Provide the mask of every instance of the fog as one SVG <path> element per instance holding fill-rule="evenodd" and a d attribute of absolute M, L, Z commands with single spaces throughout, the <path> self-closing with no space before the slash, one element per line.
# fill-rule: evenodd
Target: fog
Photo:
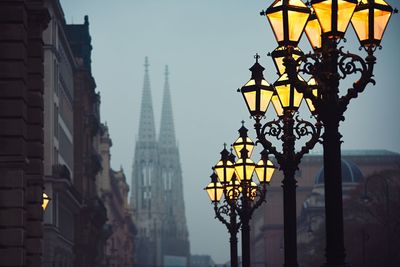
<path fill-rule="evenodd" d="M 112 151 L 112 166 L 116 169 L 122 165 L 130 183 L 135 141 L 138 132 L 140 104 L 143 81 L 145 56 L 149 56 L 151 85 L 157 133 L 159 129 L 165 65 L 169 65 L 171 90 L 176 136 L 179 144 L 183 176 L 185 202 L 192 254 L 210 254 L 218 264 L 229 260 L 228 234 L 223 225 L 215 219 L 209 200 L 203 189 L 208 182 L 212 164 L 216 164 L 223 142 L 231 143 L 235 140 L 241 120 L 245 120 L 250 134 L 254 137 L 251 121 L 241 95 L 235 91 L 250 79 L 249 67 L 254 63 L 253 55 L 258 52 L 262 57 L 259 62 L 266 68 L 265 77 L 271 84 L 278 78 L 271 59 L 266 55 L 278 46 L 266 18 L 259 15 L 260 10 L 267 8 L 272 1 L 248 0 L 85 0 L 61 0 L 67 23 L 83 23 L 84 15 L 89 15 L 93 49 L 92 56 L 92 69 L 101 98 L 101 120 L 107 122 L 113 143 Z M 344 149 L 386 149 L 400 153 L 400 108 L 400 54 L 398 48 L 400 30 L 400 16 L 394 15 L 382 41 L 383 50 L 378 50 L 375 74 L 376 86 L 369 85 L 364 93 L 352 102 L 346 113 L 346 121 L 341 124 Z M 358 50 L 358 42 L 351 27 L 349 27 L 346 46 L 365 56 L 365 52 Z M 310 47 L 304 35 L 301 44 L 303 51 L 309 51 Z M 398 1 L 392 0 L 391 3 L 400 6 Z"/>

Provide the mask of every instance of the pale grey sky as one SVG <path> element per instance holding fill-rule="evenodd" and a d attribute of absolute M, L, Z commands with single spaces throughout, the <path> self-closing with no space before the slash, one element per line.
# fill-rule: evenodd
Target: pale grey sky
<path fill-rule="evenodd" d="M 101 121 L 107 121 L 113 142 L 112 153 L 112 166 L 117 169 L 122 164 L 130 183 L 135 141 L 138 131 L 138 123 L 144 71 L 143 65 L 145 56 L 149 56 L 152 92 L 157 131 L 159 127 L 165 64 L 169 65 L 172 100 L 177 139 L 179 143 L 184 182 L 186 210 L 192 254 L 209 254 L 219 263 L 229 260 L 228 233 L 222 224 L 215 219 L 206 193 L 202 190 L 209 181 L 211 166 L 216 163 L 224 142 L 231 143 L 235 140 L 241 119 L 247 120 L 247 128 L 252 129 L 247 110 L 240 94 L 235 91 L 251 77 L 248 69 L 254 62 L 253 55 L 257 52 L 262 55 L 261 64 L 266 68 L 265 75 L 268 81 L 272 83 L 278 78 L 271 59 L 265 56 L 277 46 L 267 20 L 259 15 L 260 10 L 267 8 L 272 1 L 248 0 L 88 0 L 61 0 L 67 22 L 82 23 L 84 15 L 89 15 L 93 49 L 92 58 L 93 73 L 101 96 Z M 352 102 L 346 113 L 346 120 L 341 126 L 345 149 L 388 149 L 400 153 L 400 87 L 400 55 L 398 46 L 400 39 L 400 16 L 395 14 L 384 37 L 383 50 L 377 52 L 377 62 L 375 74 L 376 86 L 368 86 L 365 93 Z M 348 41 L 345 46 L 358 43 L 350 26 L 347 36 Z M 301 48 L 307 52 L 310 47 L 303 35 Z M 392 0 L 388 1 L 400 8 L 399 1 Z"/>

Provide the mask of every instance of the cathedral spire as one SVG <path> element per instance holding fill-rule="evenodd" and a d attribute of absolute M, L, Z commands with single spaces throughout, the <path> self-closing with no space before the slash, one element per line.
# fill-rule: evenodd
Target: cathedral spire
<path fill-rule="evenodd" d="M 141 108 L 139 126 L 139 137 L 138 142 L 154 142 L 156 139 L 153 109 L 151 91 L 149 73 L 149 66 L 148 57 L 145 57 L 145 65 L 144 63 L 145 70 L 143 87 L 142 96 Z"/>
<path fill-rule="evenodd" d="M 167 65 L 165 68 L 165 76 L 164 91 L 162 107 L 161 124 L 160 129 L 159 142 L 161 146 L 176 146 L 175 135 L 172 107 L 170 92 L 169 81 L 169 70 Z"/>

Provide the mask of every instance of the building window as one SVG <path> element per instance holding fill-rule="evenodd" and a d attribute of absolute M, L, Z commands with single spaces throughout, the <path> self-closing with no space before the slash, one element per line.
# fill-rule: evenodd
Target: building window
<path fill-rule="evenodd" d="M 62 127 L 60 127 L 59 130 L 59 148 L 61 157 L 62 157 L 68 166 L 72 171 L 73 168 L 73 145 L 71 141 L 70 141 Z"/>
<path fill-rule="evenodd" d="M 172 173 L 171 169 L 170 171 L 163 170 L 162 174 L 162 178 L 164 186 L 164 190 L 167 191 L 171 191 L 172 189 Z"/>

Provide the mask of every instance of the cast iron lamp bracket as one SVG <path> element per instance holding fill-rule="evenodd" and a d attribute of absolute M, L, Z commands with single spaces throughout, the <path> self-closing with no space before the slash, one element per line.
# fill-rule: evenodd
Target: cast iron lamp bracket
<path fill-rule="evenodd" d="M 249 196 L 246 196 L 243 193 L 241 197 L 240 196 L 241 201 L 237 201 L 236 205 L 234 205 L 235 209 L 241 219 L 241 221 L 247 220 L 251 220 L 252 216 L 252 215 L 257 208 L 262 205 L 262 203 L 266 202 L 266 199 L 265 199 L 267 191 L 266 184 L 260 184 L 255 187 L 253 192 L 251 192 L 251 190 L 248 192 Z M 247 201 L 249 205 L 249 207 L 248 208 L 244 207 L 243 202 Z M 244 198 L 248 198 L 250 197 L 255 199 L 253 200 L 244 200 Z M 246 189 L 249 190 L 249 188 Z"/>
<path fill-rule="evenodd" d="M 343 96 L 339 99 L 339 105 L 343 113 L 346 109 L 351 99 L 358 97 L 358 94 L 363 92 L 368 84 L 371 83 L 374 85 L 377 84 L 373 78 L 373 67 L 376 62 L 376 58 L 373 54 L 373 50 L 371 47 L 368 51 L 368 55 L 364 61 L 360 56 L 348 52 L 346 57 L 351 59 L 351 61 L 345 64 L 350 64 L 348 68 L 349 68 L 349 74 L 360 72 L 361 74 L 360 78 L 355 82 L 353 83 L 353 87 L 348 89 L 347 94 Z M 357 62 L 361 65 L 361 69 L 359 68 L 355 68 L 355 63 Z M 341 61 L 344 62 L 345 59 Z"/>
<path fill-rule="evenodd" d="M 367 49 L 368 54 L 365 59 L 356 54 L 348 52 L 343 52 L 343 47 L 327 49 L 330 50 L 322 55 L 332 61 L 332 57 L 337 57 L 337 73 L 332 73 L 322 68 L 326 65 L 322 60 L 321 54 L 317 53 L 309 53 L 302 56 L 295 60 L 290 54 L 284 59 L 284 63 L 289 79 L 295 86 L 299 92 L 303 93 L 305 97 L 311 100 L 317 111 L 320 116 L 333 111 L 323 103 L 324 100 L 312 95 L 310 86 L 305 82 L 300 80 L 298 77 L 299 72 L 312 76 L 316 81 L 322 97 L 328 97 L 327 87 L 334 85 L 338 88 L 339 81 L 345 79 L 350 75 L 360 73 L 359 79 L 353 83 L 353 87 L 348 89 L 346 94 L 342 96 L 338 99 L 337 104 L 339 115 L 344 120 L 343 114 L 351 100 L 358 97 L 358 94 L 363 92 L 369 83 L 376 84 L 373 78 L 373 68 L 377 58 L 373 55 L 375 50 L 372 46 Z"/>
<path fill-rule="evenodd" d="M 300 162 L 303 155 L 309 152 L 314 147 L 316 143 L 320 142 L 322 125 L 321 121 L 317 119 L 316 123 L 314 124 L 306 120 L 302 119 L 296 114 L 293 120 L 293 115 L 288 119 L 293 121 L 293 130 L 292 134 L 285 133 L 284 128 L 286 124 L 283 117 L 267 122 L 263 125 L 261 125 L 260 120 L 256 120 L 255 127 L 257 138 L 257 143 L 260 143 L 270 154 L 274 155 L 279 165 L 286 164 L 287 157 L 287 153 L 278 151 L 276 147 L 270 142 L 268 137 L 272 137 L 278 140 L 283 141 L 290 137 L 289 135 L 294 135 L 290 138 L 299 140 L 309 135 L 309 140 L 307 140 L 302 148 L 293 155 L 294 165 L 298 165 Z"/>
<path fill-rule="evenodd" d="M 223 204 L 219 206 L 217 202 L 214 203 L 214 207 L 215 217 L 216 218 L 226 226 L 230 234 L 237 234 L 241 226 L 241 222 L 235 222 L 237 221 L 232 222 L 228 222 L 228 220 L 224 217 L 230 217 L 235 210 L 235 209 L 234 205 L 229 203 L 225 200 Z"/>

